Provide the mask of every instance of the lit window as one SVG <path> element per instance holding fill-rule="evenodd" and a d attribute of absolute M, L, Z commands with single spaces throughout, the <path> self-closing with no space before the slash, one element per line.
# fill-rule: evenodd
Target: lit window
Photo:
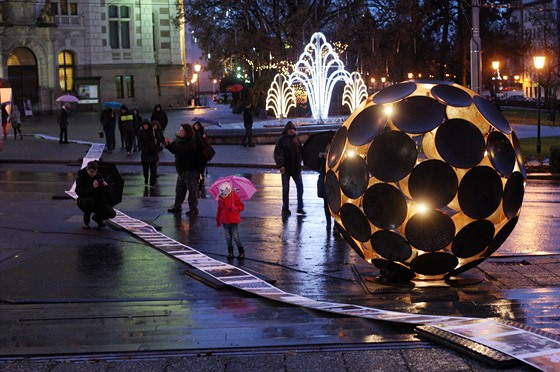
<path fill-rule="evenodd" d="M 111 5 L 109 8 L 109 31 L 110 45 L 112 49 L 130 49 L 130 8 L 126 6 L 117 6 Z"/>
<path fill-rule="evenodd" d="M 126 75 L 125 78 L 126 87 L 127 91 L 127 97 L 129 98 L 134 97 L 134 77 L 131 75 Z"/>
<path fill-rule="evenodd" d="M 124 95 L 123 76 L 115 76 L 115 78 L 116 94 L 117 98 L 123 98 L 124 96 Z"/>
<path fill-rule="evenodd" d="M 59 82 L 61 89 L 65 92 L 69 92 L 73 91 L 74 87 L 74 62 L 73 53 L 69 51 L 63 51 L 58 54 L 58 62 Z"/>

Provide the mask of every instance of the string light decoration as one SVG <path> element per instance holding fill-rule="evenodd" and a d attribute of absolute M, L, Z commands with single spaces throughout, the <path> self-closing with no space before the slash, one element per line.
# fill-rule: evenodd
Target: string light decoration
<path fill-rule="evenodd" d="M 381 276 L 390 281 L 427 280 L 449 279 L 478 265 L 495 252 L 508 237 L 518 221 L 527 176 L 518 140 L 506 119 L 492 103 L 467 88 L 445 81 L 411 80 L 384 89 L 371 96 L 354 111 L 335 134 L 328 155 L 325 185 L 329 208 L 346 240 L 359 255 L 380 269 Z"/>
<path fill-rule="evenodd" d="M 275 118 L 287 118 L 290 109 L 296 107 L 296 98 L 293 89 L 288 84 L 288 80 L 287 76 L 280 74 L 276 74 L 270 88 L 267 93 L 266 106 L 266 110 L 273 110 Z"/>

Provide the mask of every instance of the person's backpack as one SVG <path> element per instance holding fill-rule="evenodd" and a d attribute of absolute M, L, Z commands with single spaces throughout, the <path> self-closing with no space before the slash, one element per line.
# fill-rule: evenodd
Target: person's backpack
<path fill-rule="evenodd" d="M 207 162 L 211 160 L 214 156 L 216 152 L 215 151 L 211 144 L 207 141 L 203 141 L 202 144 L 202 153 L 203 159 Z"/>

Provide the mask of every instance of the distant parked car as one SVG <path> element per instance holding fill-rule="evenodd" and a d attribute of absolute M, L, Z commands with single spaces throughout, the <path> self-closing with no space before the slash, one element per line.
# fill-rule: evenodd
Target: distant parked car
<path fill-rule="evenodd" d="M 524 97 L 521 95 L 512 95 L 505 100 L 508 102 L 522 102 L 526 101 L 525 97 Z"/>
<path fill-rule="evenodd" d="M 213 97 L 213 101 L 221 104 L 222 103 L 227 103 L 229 96 L 228 98 L 228 93 L 222 93 L 218 94 L 214 94 Z"/>

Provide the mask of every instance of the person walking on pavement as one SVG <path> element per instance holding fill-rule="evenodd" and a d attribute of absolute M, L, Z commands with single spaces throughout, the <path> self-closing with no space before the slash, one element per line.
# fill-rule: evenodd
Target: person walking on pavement
<path fill-rule="evenodd" d="M 98 170 L 98 166 L 97 161 L 90 161 L 86 167 L 86 171 L 80 173 L 76 181 L 76 186 L 75 191 L 78 196 L 77 203 L 78 207 L 84 212 L 82 227 L 84 229 L 90 229 L 90 219 L 92 219 L 101 227 L 105 226 L 104 220 L 116 217 L 116 211 L 106 202 L 107 198 L 112 192 L 112 190 L 104 179 L 102 174 Z M 91 213 L 95 214 L 91 218 Z"/>
<path fill-rule="evenodd" d="M 140 129 L 138 136 L 138 147 L 141 152 L 141 160 L 144 178 L 144 184 L 147 186 L 155 186 L 157 182 L 157 166 L 159 142 L 155 135 L 152 125 L 147 119 L 142 122 L 142 129 Z"/>
<path fill-rule="evenodd" d="M 10 116 L 10 121 L 12 125 L 12 127 L 14 131 L 14 140 L 17 140 L 17 135 L 19 132 L 20 140 L 23 140 L 23 138 L 21 130 L 21 115 L 17 105 L 13 104 Z"/>
<path fill-rule="evenodd" d="M 243 121 L 245 130 L 245 134 L 242 142 L 242 146 L 247 147 L 247 144 L 250 148 L 255 146 L 252 141 L 253 120 L 252 107 L 251 102 L 247 102 L 243 110 Z"/>
<path fill-rule="evenodd" d="M 173 207 L 167 210 L 171 213 L 180 213 L 182 209 L 182 205 L 188 192 L 188 197 L 189 211 L 185 212 L 189 216 L 194 216 L 198 215 L 198 188 L 200 173 L 199 174 L 200 162 L 200 149 L 194 138 L 194 132 L 192 128 L 189 124 L 181 124 L 177 137 L 174 141 L 169 137 L 165 137 L 165 148 L 175 155 L 175 165 L 177 173 L 177 178 L 175 192 L 175 201 Z"/>
<path fill-rule="evenodd" d="M 7 128 L 10 116 L 6 108 L 6 104 L 2 104 L 1 106 L 2 114 L 1 112 L 2 120 L 2 125 L 4 140 L 8 139 L 7 138 Z"/>
<path fill-rule="evenodd" d="M 163 132 L 159 123 L 157 120 L 152 120 L 151 122 L 155 137 L 158 142 L 158 163 L 160 159 L 163 151 L 165 142 L 165 138 Z"/>
<path fill-rule="evenodd" d="M 297 214 L 305 214 L 303 207 L 303 184 L 301 175 L 302 165 L 301 167 L 302 157 L 301 151 L 302 143 L 296 135 L 296 126 L 289 120 L 284 128 L 282 135 L 278 140 L 274 149 L 274 158 L 276 165 L 280 170 L 282 182 L 282 216 L 289 216 L 291 213 L 289 209 L 289 196 L 290 178 L 292 178 L 296 184 L 297 198 Z"/>
<path fill-rule="evenodd" d="M 150 120 L 151 121 L 157 120 L 158 121 L 162 131 L 164 133 L 166 128 L 168 124 L 168 118 L 166 113 L 162 108 L 161 104 L 156 104 L 151 115 Z"/>
<path fill-rule="evenodd" d="M 125 148 L 127 152 L 127 156 L 130 156 L 133 146 L 135 134 L 134 125 L 134 117 L 133 113 L 128 110 L 127 106 L 122 105 L 120 110 L 121 112 L 119 119 L 119 128 L 122 128 L 122 137 L 124 137 Z"/>
<path fill-rule="evenodd" d="M 115 116 L 114 111 L 110 108 L 105 108 L 102 112 L 100 117 L 100 121 L 104 131 L 106 140 L 106 145 L 108 153 L 112 155 L 112 152 L 115 148 L 116 143 L 115 136 Z"/>
<path fill-rule="evenodd" d="M 267 118 L 266 103 L 266 95 L 263 89 L 260 93 L 259 96 L 258 104 L 259 114 L 259 119 L 264 120 L 268 119 Z"/>
<path fill-rule="evenodd" d="M 60 130 L 59 139 L 59 143 L 65 143 L 65 144 L 69 143 L 68 140 L 68 130 L 67 132 L 68 124 L 68 118 L 70 114 L 70 106 L 67 102 L 66 104 L 65 102 L 59 111 L 58 118 L 58 122 Z"/>
<path fill-rule="evenodd" d="M 232 188 L 229 182 L 223 182 L 218 187 L 219 191 L 218 206 L 216 217 L 216 226 L 219 227 L 223 225 L 225 233 L 228 250 L 228 260 L 233 258 L 233 245 L 232 238 L 236 244 L 239 252 L 238 257 L 240 259 L 244 258 L 245 254 L 244 249 L 239 236 L 238 225 L 241 221 L 240 212 L 244 211 L 244 205 L 236 192 Z"/>
<path fill-rule="evenodd" d="M 138 135 L 142 127 L 143 120 L 137 108 L 133 108 L 132 112 L 134 116 L 134 133 L 135 131 L 133 146 L 133 152 L 137 152 L 138 150 Z"/>
<path fill-rule="evenodd" d="M 196 143 L 201 146 L 208 141 L 208 137 L 205 132 L 205 130 L 201 123 L 198 121 L 193 124 L 194 136 Z M 200 167 L 199 171 L 201 175 L 199 183 L 199 192 L 202 192 L 204 185 L 207 163 L 206 159 L 202 156 L 200 162 Z"/>

